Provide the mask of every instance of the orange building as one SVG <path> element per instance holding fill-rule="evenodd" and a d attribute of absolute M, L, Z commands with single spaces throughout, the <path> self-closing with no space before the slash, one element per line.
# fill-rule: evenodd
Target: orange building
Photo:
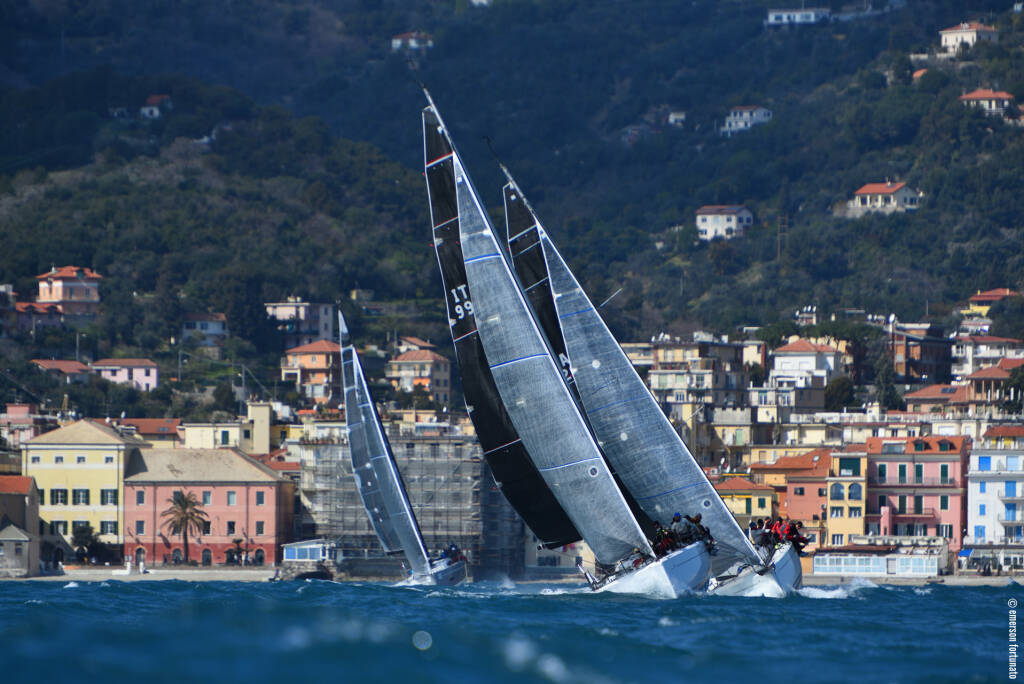
<path fill-rule="evenodd" d="M 412 392 L 416 388 L 422 388 L 437 402 L 446 403 L 450 400 L 451 388 L 451 365 L 449 360 L 431 349 L 415 349 L 400 354 L 386 364 L 386 377 L 398 391 Z"/>
<path fill-rule="evenodd" d="M 337 404 L 342 398 L 341 381 L 340 345 L 328 340 L 319 340 L 312 343 L 288 349 L 281 361 L 281 380 L 295 385 L 296 391 L 318 404 Z"/>
<path fill-rule="evenodd" d="M 100 275 L 90 269 L 76 266 L 65 266 L 60 268 L 53 267 L 49 272 L 36 276 L 38 283 L 38 291 L 37 302 L 41 304 L 58 305 L 65 316 L 76 316 L 93 317 L 97 314 L 100 301 L 99 288 Z"/>

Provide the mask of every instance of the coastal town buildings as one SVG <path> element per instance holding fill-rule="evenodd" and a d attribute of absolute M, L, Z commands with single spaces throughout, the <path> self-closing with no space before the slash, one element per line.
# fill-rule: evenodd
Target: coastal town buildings
<path fill-rule="evenodd" d="M 962 23 L 939 31 L 941 47 L 947 54 L 957 54 L 968 48 L 973 46 L 980 42 L 987 42 L 994 43 L 998 42 L 998 32 L 994 27 L 977 22 L 971 21 Z"/>
<path fill-rule="evenodd" d="M 424 390 L 432 400 L 446 405 L 451 399 L 451 361 L 431 349 L 412 349 L 399 354 L 387 362 L 385 375 L 395 389 L 404 392 L 411 392 L 418 388 Z"/>
<path fill-rule="evenodd" d="M 57 307 L 66 322 L 87 322 L 92 320 L 98 312 L 100 303 L 99 282 L 102 278 L 99 274 L 88 268 L 69 265 L 58 268 L 53 266 L 50 271 L 36 276 L 38 285 L 37 304 Z"/>
<path fill-rule="evenodd" d="M 338 341 L 338 310 L 336 305 L 322 302 L 308 302 L 299 297 L 289 296 L 282 302 L 268 302 L 264 304 L 267 314 L 275 323 L 282 336 L 286 349 L 308 345 L 320 340 Z"/>
<path fill-rule="evenodd" d="M 987 115 L 1005 117 L 1014 104 L 1015 97 L 1010 93 L 1003 91 L 994 91 L 990 89 L 977 89 L 958 97 L 965 106 L 979 108 Z"/>
<path fill-rule="evenodd" d="M 762 106 L 756 105 L 740 105 L 732 108 L 726 117 L 722 126 L 719 130 L 720 135 L 730 137 L 740 132 L 749 130 L 755 126 L 765 124 L 772 120 L 772 111 Z"/>
<path fill-rule="evenodd" d="M 696 213 L 695 221 L 699 239 L 709 241 L 717 238 L 730 239 L 741 237 L 744 233 L 753 223 L 753 215 L 751 211 L 742 205 L 707 205 L 699 208 Z"/>
<path fill-rule="evenodd" d="M 329 340 L 323 339 L 288 349 L 281 361 L 281 381 L 295 386 L 295 391 L 319 405 L 328 405 L 337 404 L 341 396 L 340 344 Z"/>
<path fill-rule="evenodd" d="M 229 334 L 226 315 L 222 313 L 198 312 L 200 313 L 188 313 L 184 315 L 181 332 L 181 340 L 194 340 L 200 348 L 219 348 L 223 345 Z"/>
<path fill-rule="evenodd" d="M 945 383 L 950 382 L 952 371 L 952 340 L 944 336 L 942 329 L 937 325 L 929 323 L 903 323 L 893 320 L 887 327 L 889 349 L 894 371 L 899 381 L 910 383 L 920 382 Z"/>
<path fill-rule="evenodd" d="M 0 475 L 0 578 L 11 577 L 27 577 L 40 574 L 40 555 L 41 533 L 39 518 L 39 491 L 32 477 L 12 475 Z"/>
<path fill-rule="evenodd" d="M 919 206 L 923 193 L 913 189 L 903 182 L 886 181 L 881 183 L 867 183 L 856 190 L 852 199 L 847 202 L 846 216 L 850 218 L 858 218 L 870 212 L 892 213 L 916 210 Z"/>
<path fill-rule="evenodd" d="M 159 384 L 159 370 L 157 364 L 149 359 L 130 358 L 114 359 L 99 359 L 91 364 L 92 369 L 102 378 L 118 384 L 126 384 L 143 391 L 149 391 L 156 388 Z"/>
<path fill-rule="evenodd" d="M 79 383 L 83 383 L 87 381 L 89 376 L 92 372 L 88 366 L 78 361 L 72 360 L 33 359 L 32 363 L 37 367 L 49 374 L 59 378 L 64 384 Z"/>
<path fill-rule="evenodd" d="M 964 562 L 979 567 L 1024 567 L 1024 423 L 988 428 L 979 444 L 972 450 L 967 477 L 968 500 L 965 538 L 961 555 Z"/>

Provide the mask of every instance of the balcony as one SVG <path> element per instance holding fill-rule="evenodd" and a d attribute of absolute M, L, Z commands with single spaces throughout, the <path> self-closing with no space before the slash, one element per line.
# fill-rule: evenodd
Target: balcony
<path fill-rule="evenodd" d="M 1024 502 L 1024 490 L 1021 493 L 1010 495 L 1003 493 L 997 495 L 999 500 L 1005 502 Z"/>
<path fill-rule="evenodd" d="M 915 511 L 902 511 L 904 512 L 894 511 L 891 516 L 895 520 L 905 521 L 910 520 L 931 520 L 937 517 L 936 509 L 932 508 L 922 508 Z"/>
<path fill-rule="evenodd" d="M 950 477 L 926 478 L 920 478 L 916 479 L 911 477 L 901 478 L 890 478 L 880 479 L 876 476 L 872 476 L 868 478 L 868 486 L 879 487 L 937 487 L 941 486 L 956 487 L 958 485 L 955 479 Z"/>
<path fill-rule="evenodd" d="M 1024 526 L 1024 512 L 1023 512 L 1007 517 L 1006 515 L 1002 515 L 997 518 L 999 523 L 1006 525 L 1020 525 Z"/>

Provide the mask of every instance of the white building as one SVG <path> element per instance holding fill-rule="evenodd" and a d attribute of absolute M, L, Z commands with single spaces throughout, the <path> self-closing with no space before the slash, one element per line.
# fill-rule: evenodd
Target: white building
<path fill-rule="evenodd" d="M 753 105 L 745 105 L 732 108 L 719 132 L 722 135 L 729 137 L 739 132 L 747 130 L 756 125 L 768 123 L 772 118 L 772 112 L 764 107 Z"/>
<path fill-rule="evenodd" d="M 288 296 L 285 302 L 266 302 L 265 307 L 268 317 L 276 321 L 278 330 L 283 334 L 285 349 L 307 345 L 319 340 L 337 341 L 337 308 L 334 304 L 305 302 L 300 297 Z"/>
<path fill-rule="evenodd" d="M 961 334 L 953 335 L 952 362 L 952 373 L 955 378 L 961 380 L 982 369 L 996 366 L 1003 358 L 1014 359 L 1024 358 L 1024 341 L 1012 338 L 1005 338 L 986 335 Z"/>
<path fill-rule="evenodd" d="M 228 335 L 227 320 L 225 314 L 221 313 L 185 313 L 181 334 L 183 340 L 192 338 L 196 339 L 199 345 L 204 347 L 221 346 Z"/>
<path fill-rule="evenodd" d="M 829 21 L 831 17 L 831 9 L 823 8 L 803 8 L 799 9 L 768 9 L 765 25 L 771 27 L 778 27 L 796 25 L 804 25 L 821 23 Z"/>
<path fill-rule="evenodd" d="M 972 564 L 987 558 L 989 563 L 1009 564 L 1008 557 L 1016 557 L 1015 565 L 1024 565 L 1024 496 L 1024 440 L 987 439 L 983 440 L 983 448 L 977 448 L 971 453 L 967 479 L 967 504 L 966 531 L 961 557 L 972 559 Z M 1024 437 L 1024 426 L 1019 431 Z"/>
<path fill-rule="evenodd" d="M 391 48 L 394 53 L 403 50 L 410 51 L 424 51 L 433 47 L 432 35 L 424 32 L 409 32 L 393 36 L 391 40 Z"/>
<path fill-rule="evenodd" d="M 880 212 L 884 213 L 903 212 L 917 209 L 924 193 L 912 189 L 903 182 L 887 181 L 883 183 L 867 183 L 854 193 L 854 198 L 847 202 L 847 216 L 851 218 L 858 218 L 869 212 Z"/>
<path fill-rule="evenodd" d="M 940 31 L 940 36 L 942 48 L 947 53 L 955 54 L 964 47 L 970 47 L 979 42 L 998 42 L 998 32 L 994 27 L 975 22 L 964 22 L 958 25 Z"/>
<path fill-rule="evenodd" d="M 772 351 L 772 363 L 771 376 L 774 379 L 821 376 L 825 385 L 842 373 L 842 352 L 828 345 L 816 344 L 804 339 L 798 339 Z"/>
<path fill-rule="evenodd" d="M 742 236 L 746 228 L 753 224 L 753 215 L 748 209 L 741 205 L 707 205 L 699 208 L 696 213 L 695 221 L 699 239 L 708 241 L 718 238 L 729 239 Z"/>
<path fill-rule="evenodd" d="M 990 89 L 979 89 L 960 96 L 959 100 L 967 106 L 977 107 L 983 110 L 986 114 L 994 116 L 1005 116 L 1006 112 L 1014 103 L 1015 98 L 1012 94 L 1004 91 L 994 91 Z"/>

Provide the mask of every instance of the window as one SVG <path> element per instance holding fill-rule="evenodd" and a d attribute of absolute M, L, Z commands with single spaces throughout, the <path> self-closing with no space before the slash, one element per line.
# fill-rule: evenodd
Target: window
<path fill-rule="evenodd" d="M 227 503 L 230 507 L 236 505 L 236 491 L 227 491 Z"/>
<path fill-rule="evenodd" d="M 211 522 L 207 520 L 203 521 L 202 534 L 207 535 L 211 534 Z"/>
<path fill-rule="evenodd" d="M 831 506 L 829 514 L 831 518 L 839 518 L 843 517 L 843 507 L 839 506 Z"/>
<path fill-rule="evenodd" d="M 979 456 L 978 463 L 978 471 L 991 471 L 991 456 Z"/>
<path fill-rule="evenodd" d="M 818 495 L 819 497 L 823 497 L 827 495 L 827 491 L 825 487 L 820 487 L 822 488 L 818 488 Z"/>
<path fill-rule="evenodd" d="M 983 481 L 979 483 L 979 493 L 986 493 L 986 482 Z"/>
<path fill-rule="evenodd" d="M 256 535 L 263 535 L 264 533 L 264 521 L 256 521 Z"/>
<path fill-rule="evenodd" d="M 67 489 L 52 489 L 50 492 L 50 501 L 51 505 L 67 505 L 68 501 L 68 493 Z"/>
<path fill-rule="evenodd" d="M 136 505 L 143 505 L 145 502 L 145 494 L 144 490 L 136 490 Z"/>
<path fill-rule="evenodd" d="M 256 505 L 260 506 L 264 505 L 265 501 L 265 493 L 262 491 L 257 491 L 255 494 L 255 501 Z"/>
<path fill-rule="evenodd" d="M 101 489 L 101 505 L 118 505 L 118 491 L 115 489 Z"/>
<path fill-rule="evenodd" d="M 82 520 L 76 520 L 72 522 L 71 527 L 73 533 L 77 530 L 82 528 L 91 527 L 88 521 Z"/>
<path fill-rule="evenodd" d="M 54 459 L 54 463 L 57 464 L 61 464 L 65 461 L 64 460 L 63 456 L 55 456 Z"/>
<path fill-rule="evenodd" d="M 1017 471 L 1020 469 L 1019 464 L 1019 456 L 1006 456 L 1006 470 L 1011 471 Z M 947 468 L 949 466 L 943 466 Z"/>
<path fill-rule="evenodd" d="M 882 463 L 878 464 L 877 477 L 879 483 L 885 483 L 887 475 L 887 464 Z"/>
<path fill-rule="evenodd" d="M 839 461 L 840 475 L 859 476 L 861 475 L 859 458 L 844 458 L 840 457 Z"/>
<path fill-rule="evenodd" d="M 116 535 L 118 528 L 117 521 L 111 521 L 105 520 L 100 522 L 100 533 L 105 534 Z"/>
<path fill-rule="evenodd" d="M 68 525 L 67 521 L 63 520 L 55 520 L 50 522 L 50 527 L 51 533 L 55 535 L 66 535 L 68 532 Z"/>
<path fill-rule="evenodd" d="M 804 495 L 804 488 L 802 487 L 798 487 L 794 488 L 794 495 Z"/>
<path fill-rule="evenodd" d="M 914 482 L 917 484 L 921 484 L 923 481 L 923 464 L 915 464 L 914 469 Z"/>
<path fill-rule="evenodd" d="M 940 464 L 940 484 L 950 484 L 949 471 L 949 464 Z"/>
<path fill-rule="evenodd" d="M 220 445 L 229 445 L 229 432 L 226 430 L 222 430 L 220 436 Z"/>
<path fill-rule="evenodd" d="M 975 544 L 985 539 L 986 529 L 985 531 L 985 526 L 979 525 L 974 527 L 974 538 Z"/>
<path fill-rule="evenodd" d="M 235 534 L 235 521 L 228 521 L 227 523 L 227 527 L 226 534 L 231 535 Z"/>
<path fill-rule="evenodd" d="M 85 464 L 86 462 L 86 457 L 84 456 L 77 456 L 76 459 L 76 463 L 79 464 Z"/>
<path fill-rule="evenodd" d="M 831 540 L 832 546 L 840 546 L 843 544 L 843 540 L 844 534 L 833 534 Z"/>
<path fill-rule="evenodd" d="M 1008 498 L 1016 497 L 1016 481 L 1004 481 L 1004 496 Z"/>
<path fill-rule="evenodd" d="M 849 487 L 848 496 L 849 500 L 854 500 L 859 501 L 862 497 L 862 488 L 860 484 L 856 483 L 852 483 Z"/>
<path fill-rule="evenodd" d="M 850 507 L 848 510 L 848 518 L 862 518 L 862 509 L 859 507 Z"/>
<path fill-rule="evenodd" d="M 984 504 L 979 504 L 979 516 L 985 516 L 986 514 L 986 505 Z"/>
<path fill-rule="evenodd" d="M 114 457 L 109 455 L 104 457 L 104 463 L 106 464 L 110 464 L 114 463 Z"/>
<path fill-rule="evenodd" d="M 897 502 L 897 513 L 902 514 L 906 514 L 906 496 L 899 496 Z"/>
<path fill-rule="evenodd" d="M 916 514 L 921 514 L 923 511 L 923 496 L 913 496 L 913 512 Z"/>
<path fill-rule="evenodd" d="M 844 490 L 843 485 L 839 483 L 836 483 L 831 486 L 830 491 L 830 498 L 834 500 L 844 500 Z"/>
<path fill-rule="evenodd" d="M 940 498 L 940 507 L 939 505 L 940 510 L 949 510 L 949 499 L 948 495 L 941 495 Z"/>
<path fill-rule="evenodd" d="M 137 520 L 135 523 L 135 532 L 137 535 L 141 535 L 145 534 L 145 520 Z"/>
<path fill-rule="evenodd" d="M 940 524 L 936 526 L 936 535 L 942 537 L 949 539 L 953 537 L 953 524 Z"/>
<path fill-rule="evenodd" d="M 211 505 L 212 499 L 212 491 L 202 491 L 202 502 L 204 506 Z"/>
<path fill-rule="evenodd" d="M 82 488 L 83 489 L 72 489 L 72 501 L 73 505 L 89 505 L 90 501 L 90 490 Z"/>
<path fill-rule="evenodd" d="M 758 508 L 762 509 L 765 508 L 766 504 L 766 499 L 763 497 L 759 497 L 758 500 L 757 504 Z"/>
<path fill-rule="evenodd" d="M 30 461 L 32 464 L 36 464 L 40 463 L 40 457 L 38 456 L 31 456 Z"/>
<path fill-rule="evenodd" d="M 250 430 L 248 429 L 243 429 L 243 438 L 245 439 L 249 439 L 250 437 Z"/>
<path fill-rule="evenodd" d="M 906 464 L 898 464 L 898 484 L 907 484 L 907 468 Z"/>

